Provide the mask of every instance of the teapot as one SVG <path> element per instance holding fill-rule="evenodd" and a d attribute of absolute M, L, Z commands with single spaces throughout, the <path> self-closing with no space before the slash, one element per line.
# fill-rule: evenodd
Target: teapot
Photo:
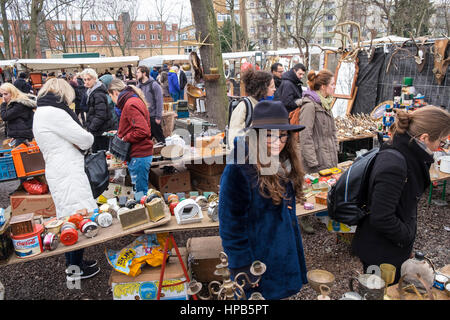
<path fill-rule="evenodd" d="M 423 253 L 418 251 L 415 254 L 414 258 L 410 258 L 403 263 L 401 267 L 401 277 L 402 283 L 405 283 L 406 285 L 411 284 L 415 286 L 419 292 L 424 293 L 430 291 L 432 287 L 434 282 L 435 272 L 434 267 L 431 261 L 425 257 Z"/>

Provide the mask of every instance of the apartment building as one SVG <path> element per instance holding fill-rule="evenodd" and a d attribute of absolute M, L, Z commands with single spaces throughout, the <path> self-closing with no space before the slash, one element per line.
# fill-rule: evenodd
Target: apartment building
<path fill-rule="evenodd" d="M 96 21 L 92 20 L 82 21 L 48 21 L 39 29 L 38 38 L 36 42 L 37 50 L 37 58 L 48 58 L 63 53 L 97 52 L 104 56 L 137 55 L 144 57 L 154 54 L 175 54 L 177 49 L 178 29 L 178 24 L 164 24 L 157 21 L 129 21 L 129 15 L 123 13 L 118 21 Z M 13 20 L 9 22 L 11 54 L 13 58 L 21 58 L 26 57 L 24 45 L 26 38 L 26 32 L 29 28 L 29 21 L 17 21 Z M 4 39 L 0 35 L 0 48 L 4 53 Z"/>

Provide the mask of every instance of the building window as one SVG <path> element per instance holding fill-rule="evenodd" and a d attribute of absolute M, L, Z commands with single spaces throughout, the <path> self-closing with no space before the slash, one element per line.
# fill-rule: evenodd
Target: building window
<path fill-rule="evenodd" d="M 139 34 L 139 40 L 146 40 L 146 35 L 144 34 Z"/>
<path fill-rule="evenodd" d="M 255 33 L 255 28 L 253 27 L 250 28 L 250 33 L 254 33 L 253 34 Z"/>
<path fill-rule="evenodd" d="M 91 35 L 90 39 L 92 40 L 90 41 L 97 41 L 97 36 L 95 35 Z"/>
<path fill-rule="evenodd" d="M 150 30 L 154 30 L 154 25 L 152 24 L 150 24 L 149 27 Z"/>
<path fill-rule="evenodd" d="M 90 30 L 96 30 L 96 24 L 90 24 Z"/>
<path fill-rule="evenodd" d="M 61 24 L 55 24 L 54 27 L 55 30 L 59 31 L 63 30 L 63 25 Z"/>
<path fill-rule="evenodd" d="M 138 24 L 137 26 L 137 30 L 145 30 L 145 24 Z"/>
<path fill-rule="evenodd" d="M 98 26 L 97 24 L 97 29 L 100 30 L 102 30 L 102 26 L 100 23 Z"/>
<path fill-rule="evenodd" d="M 172 26 L 168 24 L 166 24 L 166 30 L 168 31 L 172 31 Z"/>
<path fill-rule="evenodd" d="M 109 35 L 108 39 L 110 40 L 108 41 L 116 41 L 116 36 L 112 35 Z"/>
<path fill-rule="evenodd" d="M 63 35 L 56 35 L 55 38 L 56 41 L 61 42 L 65 41 L 65 36 Z"/>
<path fill-rule="evenodd" d="M 153 34 L 151 34 L 150 37 L 151 40 L 155 40 L 155 35 Z"/>
<path fill-rule="evenodd" d="M 113 24 L 108 24 L 107 27 L 108 30 L 115 30 L 115 25 Z"/>

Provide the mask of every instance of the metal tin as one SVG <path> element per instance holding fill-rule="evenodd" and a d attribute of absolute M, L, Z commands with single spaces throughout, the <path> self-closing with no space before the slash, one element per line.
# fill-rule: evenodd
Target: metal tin
<path fill-rule="evenodd" d="M 76 231 L 76 225 L 74 223 L 70 222 L 64 222 L 61 228 L 61 232 L 62 232 L 67 229 L 75 229 Z"/>
<path fill-rule="evenodd" d="M 82 232 L 86 237 L 91 238 L 95 237 L 98 233 L 98 226 L 95 222 L 89 221 L 87 223 L 83 224 L 82 228 Z M 102 213 L 100 216 L 104 214 L 106 213 Z"/>
<path fill-rule="evenodd" d="M 210 202 L 208 208 L 208 215 L 209 217 L 212 221 L 217 222 L 218 220 L 218 203 L 216 202 Z"/>
<path fill-rule="evenodd" d="M 78 240 L 78 231 L 74 228 L 67 228 L 61 231 L 60 242 L 65 245 L 68 246 L 75 244 Z"/>
<path fill-rule="evenodd" d="M 45 227 L 48 232 L 56 235 L 60 233 L 62 225 L 63 225 L 63 221 L 59 220 L 54 220 L 45 225 Z"/>
<path fill-rule="evenodd" d="M 307 210 L 313 210 L 314 208 L 314 204 L 306 202 L 305 204 L 304 202 L 304 209 Z"/>
<path fill-rule="evenodd" d="M 155 193 L 153 193 L 148 196 L 147 197 L 145 203 L 141 203 L 143 204 L 151 202 L 153 199 L 158 198 L 160 197 Z"/>
<path fill-rule="evenodd" d="M 196 202 L 203 210 L 207 208 L 208 206 L 208 201 L 206 197 L 204 196 L 197 196 L 195 200 Z"/>
<path fill-rule="evenodd" d="M 172 194 L 168 196 L 168 201 L 166 201 L 170 204 L 172 202 L 179 201 L 179 197 L 175 194 Z"/>
<path fill-rule="evenodd" d="M 68 220 L 70 222 L 74 224 L 75 224 L 76 228 L 79 229 L 79 225 L 84 218 L 81 214 L 75 214 L 71 216 L 70 216 Z"/>
<path fill-rule="evenodd" d="M 444 275 L 440 274 L 436 274 L 433 286 L 434 287 L 440 290 L 445 290 L 445 284 L 447 283 L 448 279 L 449 278 Z"/>
<path fill-rule="evenodd" d="M 137 203 L 134 199 L 129 199 L 125 204 L 125 206 L 129 209 L 133 209 Z"/>
<path fill-rule="evenodd" d="M 57 247 L 59 243 L 59 240 L 57 235 L 52 233 L 47 233 L 44 238 L 43 242 L 44 248 L 44 250 L 51 251 L 55 250 Z"/>
<path fill-rule="evenodd" d="M 209 203 L 214 202 L 218 202 L 219 196 L 215 193 L 211 193 L 207 198 L 207 200 Z"/>
<path fill-rule="evenodd" d="M 92 220 L 88 219 L 84 219 L 79 225 L 79 229 L 82 230 L 83 226 L 88 222 Z"/>
<path fill-rule="evenodd" d="M 97 216 L 96 221 L 97 224 L 104 228 L 108 227 L 112 225 L 113 218 L 111 214 L 107 212 L 104 212 Z"/>

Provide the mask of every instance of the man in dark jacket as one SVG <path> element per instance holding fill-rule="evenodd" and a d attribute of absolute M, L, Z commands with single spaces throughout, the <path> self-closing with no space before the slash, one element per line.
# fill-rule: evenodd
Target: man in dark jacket
<path fill-rule="evenodd" d="M 163 106 L 163 96 L 162 89 L 158 82 L 153 79 L 149 74 L 149 68 L 145 66 L 141 66 L 137 68 L 136 76 L 138 83 L 137 87 L 142 90 L 146 98 L 150 115 L 151 131 L 153 137 L 159 142 L 164 142 L 165 140 L 161 125 Z"/>
<path fill-rule="evenodd" d="M 297 107 L 301 106 L 302 90 L 302 86 L 303 84 L 301 80 L 306 72 L 306 67 L 300 63 L 295 65 L 292 69 L 282 75 L 282 81 L 280 86 L 275 93 L 274 100 L 278 100 L 283 102 L 288 112 L 294 111 Z"/>
<path fill-rule="evenodd" d="M 112 129 L 112 117 L 108 105 L 108 101 L 107 97 L 108 93 L 106 88 L 98 79 L 97 73 L 92 69 L 85 69 L 82 74 L 87 91 L 87 103 L 88 109 L 86 121 L 86 127 L 88 131 L 94 135 L 94 142 L 92 146 L 92 150 L 94 153 L 100 150 L 109 150 L 109 139 L 107 136 L 103 136 L 104 133 Z"/>
<path fill-rule="evenodd" d="M 31 93 L 32 91 L 32 87 L 26 80 L 26 73 L 22 72 L 19 74 L 19 78 L 14 82 L 14 86 L 21 91 L 27 94 Z"/>
<path fill-rule="evenodd" d="M 281 78 L 283 74 L 284 70 L 283 65 L 282 67 L 281 63 L 275 62 L 277 63 L 272 64 L 271 68 L 271 72 L 273 76 L 275 84 L 276 89 L 278 89 L 281 84 L 282 80 Z"/>

